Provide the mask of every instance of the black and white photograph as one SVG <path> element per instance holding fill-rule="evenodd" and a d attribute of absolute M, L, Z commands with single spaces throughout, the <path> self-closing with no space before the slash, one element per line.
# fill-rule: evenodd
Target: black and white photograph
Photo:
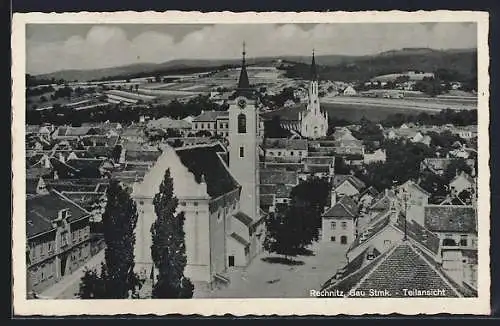
<path fill-rule="evenodd" d="M 164 298 L 195 313 L 202 302 L 227 302 L 217 309 L 230 313 L 248 299 L 276 299 L 266 303 L 268 313 L 283 299 L 304 299 L 304 307 L 331 304 L 333 313 L 362 313 L 369 301 L 373 312 L 399 312 L 398 303 L 415 312 L 489 312 L 489 195 L 487 15 L 458 13 L 455 19 L 415 13 L 391 17 L 390 11 L 379 19 L 342 13 L 321 19 L 258 18 L 239 16 L 228 21 L 201 13 L 179 19 L 131 19 L 87 15 L 73 21 L 61 14 L 18 15 L 19 27 L 15 35 L 13 119 L 14 155 L 14 239 L 15 295 L 20 306 L 45 307 L 43 311 L 96 299 L 109 299 L 92 305 L 102 313 L 107 301 L 119 308 L 131 307 L 125 299 L 154 305 Z"/>

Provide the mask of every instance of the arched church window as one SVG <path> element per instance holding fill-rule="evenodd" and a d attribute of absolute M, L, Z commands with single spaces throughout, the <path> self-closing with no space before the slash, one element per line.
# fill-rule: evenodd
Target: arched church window
<path fill-rule="evenodd" d="M 238 121 L 238 133 L 246 133 L 246 115 L 242 113 L 240 114 L 239 114 L 237 119 Z"/>

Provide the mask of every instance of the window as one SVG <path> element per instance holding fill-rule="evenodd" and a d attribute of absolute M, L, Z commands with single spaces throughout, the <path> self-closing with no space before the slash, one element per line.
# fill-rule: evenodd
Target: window
<path fill-rule="evenodd" d="M 246 115 L 242 113 L 240 114 L 239 114 L 237 118 L 238 126 L 238 133 L 246 133 Z"/>
<path fill-rule="evenodd" d="M 302 152 L 300 150 L 298 153 L 298 156 L 302 156 Z"/>
<path fill-rule="evenodd" d="M 193 202 L 194 207 L 195 206 L 198 206 L 198 202 L 194 201 L 196 202 Z"/>
<path fill-rule="evenodd" d="M 274 152 L 269 152 L 270 157 L 271 156 L 274 156 Z"/>
<path fill-rule="evenodd" d="M 277 155 L 278 153 L 278 156 L 281 156 L 281 151 L 278 151 Z"/>
<path fill-rule="evenodd" d="M 333 236 L 330 238 L 331 242 L 335 242 L 336 240 L 335 236 Z"/>
<path fill-rule="evenodd" d="M 291 156 L 294 156 L 294 152 L 292 150 L 290 153 Z"/>
<path fill-rule="evenodd" d="M 202 123 L 201 125 L 201 129 L 204 129 L 204 124 Z"/>
<path fill-rule="evenodd" d="M 336 227 L 336 222 L 331 222 L 330 225 L 331 225 L 331 229 L 334 230 Z"/>
<path fill-rule="evenodd" d="M 239 151 L 239 157 L 243 158 L 244 156 L 244 147 L 242 146 L 240 146 Z"/>
<path fill-rule="evenodd" d="M 468 246 L 468 236 L 466 235 L 461 235 L 460 238 L 460 246 Z"/>
<path fill-rule="evenodd" d="M 52 244 L 52 242 L 49 242 L 48 245 L 48 252 L 51 253 L 53 249 Z"/>
<path fill-rule="evenodd" d="M 347 222 L 341 222 L 341 225 L 343 230 L 347 229 Z"/>
<path fill-rule="evenodd" d="M 180 203 L 181 206 L 186 206 L 186 202 L 183 201 L 181 202 Z"/>
<path fill-rule="evenodd" d="M 68 236 L 67 232 L 63 232 L 61 235 L 61 246 L 66 246 L 68 243 Z"/>
<path fill-rule="evenodd" d="M 384 240 L 384 246 L 389 246 L 391 244 L 391 240 Z"/>

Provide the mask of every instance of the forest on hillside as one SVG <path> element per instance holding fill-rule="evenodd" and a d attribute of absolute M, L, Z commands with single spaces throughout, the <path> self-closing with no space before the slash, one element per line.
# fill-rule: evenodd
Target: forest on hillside
<path fill-rule="evenodd" d="M 326 80 L 351 81 L 365 81 L 377 76 L 387 74 L 398 73 L 411 70 L 429 72 L 434 72 L 441 68 L 455 73 L 458 81 L 467 81 L 477 79 L 477 51 L 473 50 L 467 51 L 438 51 L 430 50 L 425 52 L 398 52 L 382 54 L 374 56 L 361 57 L 335 65 L 328 66 L 324 65 L 319 65 L 318 70 L 319 78 Z M 310 72 L 310 65 L 306 63 L 297 62 L 292 64 L 288 63 L 280 68 L 286 71 L 286 76 L 292 78 L 308 79 Z"/>

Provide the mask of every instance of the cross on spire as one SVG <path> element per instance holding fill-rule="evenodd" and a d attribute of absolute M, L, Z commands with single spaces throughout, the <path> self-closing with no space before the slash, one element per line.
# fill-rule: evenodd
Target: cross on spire
<path fill-rule="evenodd" d="M 246 53 L 246 44 L 247 43 L 243 42 L 242 60 L 242 64 L 238 83 L 238 89 L 241 90 L 245 90 L 250 89 L 250 86 L 246 69 L 246 63 L 245 59 Z"/>

